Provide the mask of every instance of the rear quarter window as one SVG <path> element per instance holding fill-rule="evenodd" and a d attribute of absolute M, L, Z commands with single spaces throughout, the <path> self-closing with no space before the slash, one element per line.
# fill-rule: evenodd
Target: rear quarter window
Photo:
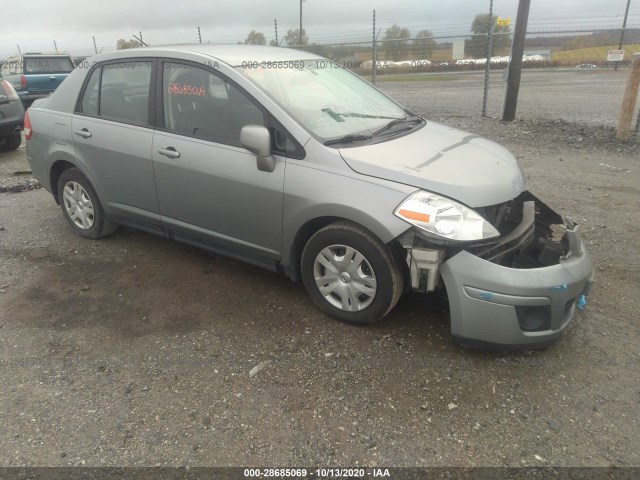
<path fill-rule="evenodd" d="M 97 67 L 93 72 L 87 84 L 81 103 L 81 111 L 86 114 L 90 115 L 97 116 L 99 112 L 98 104 L 99 100 L 99 93 L 101 69 Z"/>

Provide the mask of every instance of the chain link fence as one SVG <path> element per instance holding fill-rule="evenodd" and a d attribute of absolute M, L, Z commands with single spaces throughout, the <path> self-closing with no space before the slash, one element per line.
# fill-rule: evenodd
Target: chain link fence
<path fill-rule="evenodd" d="M 328 35 L 319 37 L 319 42 L 306 45 L 287 45 L 326 57 L 362 76 L 415 112 L 438 118 L 487 116 L 500 119 L 503 111 L 513 35 L 508 28 L 493 28 L 493 33 L 425 35 L 425 30 L 413 36 L 405 29 L 406 35 L 390 39 L 374 26 L 373 31 L 337 35 L 344 41 L 335 41 L 336 36 Z M 640 29 L 627 29 L 622 62 L 607 62 L 607 52 L 618 48 L 621 29 L 590 29 L 550 31 L 540 29 L 527 32 L 516 117 L 528 119 L 559 119 L 573 122 L 616 127 L 630 66 L 631 54 L 640 51 Z M 169 35 L 145 37 L 146 41 L 154 45 L 179 43 L 183 36 L 195 34 L 186 30 Z M 83 59 L 94 52 L 83 50 L 81 55 L 73 55 L 78 59 Z M 106 39 L 98 36 L 97 45 L 105 43 Z M 198 40 L 205 44 L 198 27 Z M 99 50 L 93 37 L 92 49 Z M 634 119 L 636 126 L 638 115 L 639 103 Z"/>
<path fill-rule="evenodd" d="M 465 35 L 422 38 L 412 37 L 364 42 L 351 42 L 301 46 L 296 47 L 324 56 L 361 75 L 415 112 L 438 117 L 476 117 L 480 115 L 500 118 L 503 111 L 513 37 L 511 31 L 492 35 Z M 617 49 L 614 40 L 620 36 L 620 30 L 590 30 L 553 31 L 527 31 L 517 110 L 517 118 L 549 120 L 561 120 L 592 125 L 616 127 L 631 64 L 631 55 L 640 50 L 640 30 L 628 35 L 623 61 L 607 61 L 608 51 Z M 635 119 L 638 126 L 640 101 L 636 107 Z M 491 54 L 487 53 L 491 41 Z"/>

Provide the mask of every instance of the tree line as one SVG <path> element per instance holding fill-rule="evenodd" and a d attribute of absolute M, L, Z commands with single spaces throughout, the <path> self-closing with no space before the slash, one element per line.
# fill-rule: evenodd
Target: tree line
<path fill-rule="evenodd" d="M 426 29 L 418 31 L 414 36 L 408 28 L 395 24 L 385 30 L 384 35 L 380 41 L 380 50 L 384 55 L 384 59 L 396 61 L 406 59 L 410 57 L 416 58 L 427 59 L 431 57 L 434 50 L 438 45 L 431 30 Z M 471 27 L 472 34 L 470 39 L 465 40 L 465 57 L 480 58 L 486 56 L 487 40 L 488 31 L 492 28 L 495 35 L 493 42 L 493 54 L 502 55 L 507 54 L 510 47 L 510 26 L 496 26 L 497 15 L 479 14 L 474 17 Z M 282 40 L 282 45 L 299 47 L 309 45 L 309 39 L 304 29 L 302 29 L 302 42 L 300 38 L 300 29 L 289 29 Z M 263 33 L 253 30 L 247 35 L 244 44 L 267 45 L 266 37 Z M 270 45 L 277 45 L 275 40 L 271 40 Z M 451 42 L 445 42 L 449 47 Z"/>
<path fill-rule="evenodd" d="M 430 59 L 435 49 L 450 49 L 452 45 L 451 39 L 444 38 L 442 43 L 438 43 L 430 30 L 422 30 L 413 35 L 408 28 L 395 24 L 386 29 L 379 43 L 380 58 L 385 60 Z M 487 53 L 487 34 L 493 27 L 493 55 L 508 55 L 510 50 L 510 26 L 496 26 L 497 15 L 477 14 L 472 22 L 470 38 L 465 39 L 465 58 L 484 58 Z M 559 48 L 563 50 L 570 50 L 587 47 L 606 46 L 617 47 L 620 32 L 612 30 L 579 35 L 545 36 L 537 37 L 530 33 L 526 40 L 526 47 L 531 48 Z M 302 41 L 300 41 L 300 29 L 288 29 L 278 45 L 301 47 L 309 46 L 309 49 L 322 50 L 330 45 L 310 45 L 307 33 L 302 28 Z M 267 45 L 267 40 L 264 33 L 252 30 L 243 42 L 238 43 L 261 45 Z M 640 44 L 640 29 L 631 28 L 626 31 L 625 44 Z M 128 40 L 119 38 L 116 45 L 118 49 L 141 47 L 142 43 L 133 38 Z M 358 46 L 350 46 L 352 51 L 359 51 Z M 278 46 L 274 39 L 268 43 L 273 46 Z"/>

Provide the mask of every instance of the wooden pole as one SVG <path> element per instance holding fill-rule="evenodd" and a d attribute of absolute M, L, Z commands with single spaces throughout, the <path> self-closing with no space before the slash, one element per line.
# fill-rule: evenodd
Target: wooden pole
<path fill-rule="evenodd" d="M 640 52 L 633 54 L 632 69 L 629 77 L 627 83 L 618 124 L 616 137 L 620 140 L 626 141 L 630 139 L 631 135 L 631 126 L 640 84 Z"/>

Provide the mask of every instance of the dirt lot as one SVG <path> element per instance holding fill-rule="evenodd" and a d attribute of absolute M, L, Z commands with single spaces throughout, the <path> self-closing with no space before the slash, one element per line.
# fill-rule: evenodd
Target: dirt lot
<path fill-rule="evenodd" d="M 500 141 L 521 158 L 532 191 L 581 224 L 596 265 L 597 277 L 586 311 L 579 314 L 562 342 L 544 352 L 492 353 L 461 349 L 450 342 L 447 305 L 415 294 L 404 299 L 383 325 L 361 328 L 343 325 L 318 313 L 301 286 L 276 275 L 125 228 L 97 243 L 74 236 L 50 195 L 41 189 L 0 195 L 0 465 L 160 465 L 525 466 L 640 466 L 640 330 L 636 305 L 640 297 L 640 176 L 638 144 L 620 145 L 611 140 L 612 131 L 554 123 L 515 123 L 451 118 L 448 122 Z M 30 177 L 12 173 L 27 169 L 22 148 L 14 154 L 0 156 L 0 186 L 21 184 Z M 272 362 L 250 379 L 248 371 L 264 361 Z"/>

